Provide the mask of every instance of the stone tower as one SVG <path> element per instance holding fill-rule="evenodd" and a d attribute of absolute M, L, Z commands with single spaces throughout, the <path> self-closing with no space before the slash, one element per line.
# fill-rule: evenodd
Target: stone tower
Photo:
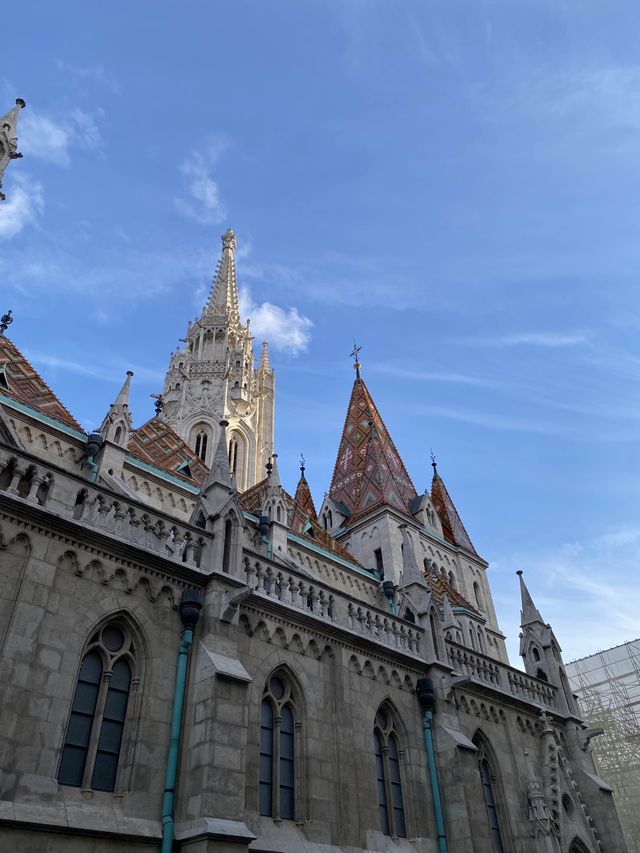
<path fill-rule="evenodd" d="M 242 492 L 262 479 L 265 465 L 273 451 L 275 375 L 270 365 L 267 342 L 263 342 L 258 368 L 254 368 L 253 340 L 248 319 L 245 325 L 240 319 L 235 261 L 236 238 L 229 228 L 222 238 L 222 251 L 208 300 L 199 318 L 188 324 L 184 347 L 172 354 L 163 389 L 164 408 L 161 416 L 207 465 L 211 464 L 218 437 L 220 420 L 228 421 L 228 450 L 229 464 L 237 489 Z"/>

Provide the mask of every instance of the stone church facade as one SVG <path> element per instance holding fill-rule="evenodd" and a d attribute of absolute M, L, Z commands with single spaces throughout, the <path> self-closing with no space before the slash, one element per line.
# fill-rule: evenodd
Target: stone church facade
<path fill-rule="evenodd" d="M 477 553 L 435 462 L 431 489 L 418 494 L 357 366 L 343 430 L 335 423 L 337 457 L 331 483 L 317 513 L 303 469 L 293 496 L 281 484 L 273 441 L 275 382 L 266 344 L 255 368 L 251 330 L 239 317 L 233 234 L 227 231 L 208 302 L 171 360 L 155 417 L 135 429 L 129 406 L 130 373 L 96 434 L 86 433 L 0 327 L 0 849 L 17 853 L 102 853 L 173 850 L 187 853 L 413 851 L 427 853 L 622 853 L 626 850 L 609 788 L 593 767 L 590 740 L 598 733 L 585 726 L 567 683 L 559 642 L 532 602 L 521 576 L 523 670 L 510 665 L 492 599 L 487 562 Z"/>

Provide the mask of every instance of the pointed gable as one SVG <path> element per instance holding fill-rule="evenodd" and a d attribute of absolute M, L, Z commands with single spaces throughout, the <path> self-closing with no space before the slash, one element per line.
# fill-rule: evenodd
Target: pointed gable
<path fill-rule="evenodd" d="M 83 428 L 63 405 L 46 383 L 18 349 L 6 336 L 0 334 L 0 366 L 2 370 L 3 380 L 0 386 L 0 393 L 38 412 L 80 432 L 84 432 Z"/>
<path fill-rule="evenodd" d="M 131 433 L 128 448 L 130 454 L 141 461 L 180 478 L 202 485 L 205 479 L 208 469 L 200 459 L 174 430 L 165 422 L 155 417 Z M 191 476 L 187 477 L 184 462 L 188 462 L 188 469 Z"/>
<path fill-rule="evenodd" d="M 434 468 L 431 492 L 432 501 L 440 519 L 445 539 L 450 542 L 465 549 L 474 555 L 478 556 L 442 479 Z"/>
<path fill-rule="evenodd" d="M 416 491 L 394 444 L 363 380 L 357 377 L 353 387 L 329 493 L 332 500 L 344 504 L 352 518 L 379 505 L 388 505 L 407 513 L 410 500 L 417 497 Z"/>
<path fill-rule="evenodd" d="M 302 473 L 294 496 L 291 520 L 291 530 L 296 533 L 304 532 L 310 522 L 318 524 L 318 519 L 309 486 L 303 473 Z"/>

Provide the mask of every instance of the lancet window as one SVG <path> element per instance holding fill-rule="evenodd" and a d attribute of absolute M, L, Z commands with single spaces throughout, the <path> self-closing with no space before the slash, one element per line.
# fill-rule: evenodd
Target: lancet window
<path fill-rule="evenodd" d="M 289 680 L 284 673 L 279 672 L 270 678 L 265 689 L 261 703 L 260 724 L 259 787 L 259 811 L 262 815 L 284 820 L 294 820 L 296 816 L 296 763 L 298 759 L 297 736 L 300 727 L 297 721 L 299 714 Z"/>
<path fill-rule="evenodd" d="M 398 746 L 398 736 L 394 726 L 393 716 L 388 709 L 383 707 L 378 710 L 375 719 L 373 737 L 376 772 L 377 795 L 380 824 L 383 834 L 395 837 L 407 837 L 402 789 L 401 770 L 401 753 Z"/>
<path fill-rule="evenodd" d="M 496 765 L 489 753 L 483 738 L 478 734 L 473 742 L 478 747 L 477 760 L 489 827 L 490 835 L 495 853 L 504 853 L 503 839 L 498 808 L 496 792 L 496 785 L 497 781 L 492 766 Z"/>
<path fill-rule="evenodd" d="M 117 620 L 105 625 L 93 635 L 84 654 L 77 680 L 57 778 L 60 784 L 102 791 L 114 791 L 116 787 L 132 686 L 135 682 L 136 660 L 133 638 L 125 625 Z"/>

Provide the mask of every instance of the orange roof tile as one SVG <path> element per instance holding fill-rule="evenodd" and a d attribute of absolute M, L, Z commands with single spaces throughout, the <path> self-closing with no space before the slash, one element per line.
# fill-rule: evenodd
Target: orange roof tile
<path fill-rule="evenodd" d="M 298 533 L 303 532 L 306 526 L 309 521 L 318 522 L 317 515 L 310 490 L 309 486 L 303 473 L 302 472 L 293 501 L 291 524 L 291 531 Z"/>
<path fill-rule="evenodd" d="M 463 607 L 475 613 L 478 612 L 477 608 L 470 604 L 451 584 L 441 573 L 434 574 L 428 571 L 423 573 L 427 583 L 431 590 L 434 597 L 439 605 L 442 606 L 445 594 L 453 607 Z"/>
<path fill-rule="evenodd" d="M 356 378 L 348 408 L 329 493 L 332 500 L 343 503 L 351 513 L 350 520 L 379 505 L 388 505 L 407 512 L 409 503 L 417 494 L 400 456 L 364 382 L 361 378 Z"/>
<path fill-rule="evenodd" d="M 434 468 L 431 492 L 432 500 L 442 524 L 443 533 L 446 540 L 465 549 L 474 555 L 478 556 L 452 500 L 441 477 Z"/>
<path fill-rule="evenodd" d="M 128 452 L 137 459 L 186 481 L 201 486 L 204 482 L 208 468 L 175 431 L 166 423 L 155 416 L 130 434 Z M 176 469 L 187 460 L 192 477 L 188 477 Z"/>
<path fill-rule="evenodd" d="M 73 429 L 85 433 L 84 429 L 75 419 L 25 357 L 6 336 L 0 334 L 0 367 L 4 365 L 8 388 L 1 387 L 0 392 L 16 401 L 29 407 Z"/>

